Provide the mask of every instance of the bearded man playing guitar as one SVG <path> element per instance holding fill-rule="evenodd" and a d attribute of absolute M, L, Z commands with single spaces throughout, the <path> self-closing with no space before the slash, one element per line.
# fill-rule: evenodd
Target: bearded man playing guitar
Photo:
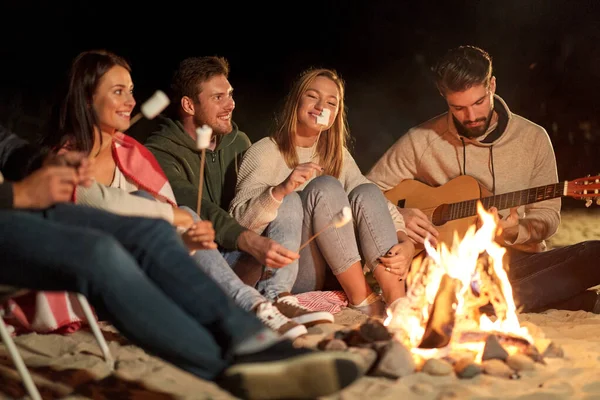
<path fill-rule="evenodd" d="M 388 199 L 398 205 L 405 220 L 408 235 L 421 249 L 425 240 L 448 242 L 455 230 L 461 235 L 476 219 L 476 199 L 482 198 L 484 206 L 499 217 L 499 233 L 496 240 L 507 249 L 508 273 L 517 303 L 525 311 L 538 311 L 569 303 L 577 308 L 600 311 L 600 301 L 596 301 L 597 294 L 586 289 L 600 283 L 600 241 L 589 241 L 547 251 L 545 241 L 557 231 L 560 221 L 561 195 L 571 195 L 575 197 L 598 196 L 599 181 L 596 177 L 559 184 L 554 150 L 547 132 L 540 126 L 511 112 L 503 99 L 496 95 L 496 80 L 492 73 L 492 59 L 484 50 L 471 46 L 461 46 L 450 51 L 432 68 L 438 89 L 448 104 L 448 111 L 410 130 L 396 141 L 366 175 L 384 191 Z M 394 271 L 403 278 L 409 271 Z M 589 184 L 585 192 L 575 186 Z"/>

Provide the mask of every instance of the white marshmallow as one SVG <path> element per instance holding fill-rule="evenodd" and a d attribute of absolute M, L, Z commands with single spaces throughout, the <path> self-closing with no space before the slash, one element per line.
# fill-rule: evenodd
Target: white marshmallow
<path fill-rule="evenodd" d="M 205 149 L 209 147 L 210 145 L 211 138 L 212 134 L 212 128 L 207 125 L 203 125 L 203 126 L 196 129 L 196 134 L 197 136 L 196 141 L 198 150 L 199 149 Z"/>
<path fill-rule="evenodd" d="M 321 114 L 317 116 L 317 124 L 326 126 L 329 124 L 330 116 L 331 113 L 330 109 L 324 108 L 321 113 Z"/>
<path fill-rule="evenodd" d="M 170 101 L 168 97 L 163 91 L 157 90 L 151 98 L 144 102 L 140 108 L 143 115 L 148 119 L 153 119 L 169 105 Z"/>
<path fill-rule="evenodd" d="M 352 220 L 352 213 L 350 208 L 346 206 L 339 213 L 334 216 L 333 221 L 335 228 L 339 228 L 345 225 Z"/>

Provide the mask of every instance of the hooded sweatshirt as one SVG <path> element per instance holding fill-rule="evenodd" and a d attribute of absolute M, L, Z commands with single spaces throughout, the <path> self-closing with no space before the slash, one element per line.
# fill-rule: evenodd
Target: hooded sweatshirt
<path fill-rule="evenodd" d="M 246 134 L 238 129 L 236 124 L 232 122 L 233 128 L 230 133 L 222 136 L 220 142 L 214 151 L 206 148 L 206 153 L 201 208 L 201 218 L 212 222 L 216 235 L 215 241 L 223 248 L 230 250 L 237 250 L 237 241 L 240 234 L 246 230 L 226 211 L 234 195 L 237 176 L 237 169 L 242 155 L 251 143 Z M 178 121 L 163 117 L 158 117 L 159 126 L 157 130 L 148 136 L 145 142 L 146 147 L 152 152 L 160 164 L 170 183 L 178 203 L 196 210 L 199 186 L 201 150 L 197 149 L 196 142 L 184 129 L 182 124 Z"/>
<path fill-rule="evenodd" d="M 471 139 L 458 134 L 451 113 L 447 112 L 411 129 L 396 142 L 369 171 L 367 177 L 385 191 L 391 189 L 406 179 L 414 179 L 433 187 L 440 186 L 460 175 L 470 175 L 495 195 L 557 183 L 558 177 L 554 152 L 548 133 L 540 126 L 511 112 L 505 102 L 498 96 L 494 96 L 495 109 L 499 117 L 497 122 L 491 125 L 482 137 Z M 545 249 L 544 241 L 557 231 L 560 221 L 561 199 L 557 198 L 519 207 L 519 218 L 532 223 L 520 223 L 516 240 L 505 244 L 525 250 Z M 507 217 L 509 210 L 499 210 L 500 215 Z"/>

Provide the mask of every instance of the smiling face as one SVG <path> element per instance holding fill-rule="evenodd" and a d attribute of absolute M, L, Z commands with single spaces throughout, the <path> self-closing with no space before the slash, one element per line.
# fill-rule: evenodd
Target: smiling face
<path fill-rule="evenodd" d="M 324 76 L 317 76 L 307 88 L 301 96 L 298 103 L 297 113 L 297 135 L 307 137 L 318 136 L 319 132 L 327 130 L 331 127 L 337 116 L 339 108 L 340 98 L 340 93 L 338 87 L 334 81 Z M 318 124 L 317 117 L 321 114 L 324 109 L 329 109 L 330 113 L 329 121 L 324 125 Z"/>
<path fill-rule="evenodd" d="M 233 99 L 233 89 L 227 78 L 223 75 L 216 75 L 208 80 L 200 84 L 200 92 L 197 99 L 194 103 L 193 111 L 194 115 L 194 126 L 199 127 L 205 124 L 211 127 L 215 134 L 226 135 L 232 131 L 232 113 L 235 107 L 235 102 Z"/>
<path fill-rule="evenodd" d="M 460 92 L 446 92 L 445 97 L 449 107 L 449 110 L 453 115 L 456 127 L 460 134 L 467 137 L 474 138 L 481 136 L 486 132 L 490 124 L 493 114 L 493 97 L 496 86 L 493 76 L 488 87 L 483 84 L 475 85 L 464 91 Z"/>
<path fill-rule="evenodd" d="M 133 84 L 129 71 L 122 66 L 116 65 L 107 71 L 100 80 L 93 96 L 93 108 L 96 114 L 101 130 L 106 133 L 113 134 L 117 131 L 124 131 L 128 129 L 130 125 L 130 119 L 131 113 L 136 103 L 133 96 Z"/>

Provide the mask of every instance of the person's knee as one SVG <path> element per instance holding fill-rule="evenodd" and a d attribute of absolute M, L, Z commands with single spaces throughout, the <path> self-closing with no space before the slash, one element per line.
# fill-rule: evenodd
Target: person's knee
<path fill-rule="evenodd" d="M 334 196 L 345 195 L 344 189 L 340 181 L 333 177 L 328 175 L 324 175 L 316 178 L 311 181 L 306 187 L 303 191 L 311 193 L 316 193 L 327 196 Z"/>
<path fill-rule="evenodd" d="M 348 196 L 351 203 L 361 202 L 367 201 L 371 201 L 378 198 L 383 195 L 381 190 L 373 183 L 366 183 L 359 185 L 352 190 Z"/>
<path fill-rule="evenodd" d="M 83 248 L 86 257 L 85 266 L 82 272 L 87 279 L 96 281 L 100 280 L 115 279 L 124 280 L 133 275 L 137 275 L 140 273 L 132 256 L 117 240 L 110 236 L 106 235 L 99 235 L 90 245 Z"/>

